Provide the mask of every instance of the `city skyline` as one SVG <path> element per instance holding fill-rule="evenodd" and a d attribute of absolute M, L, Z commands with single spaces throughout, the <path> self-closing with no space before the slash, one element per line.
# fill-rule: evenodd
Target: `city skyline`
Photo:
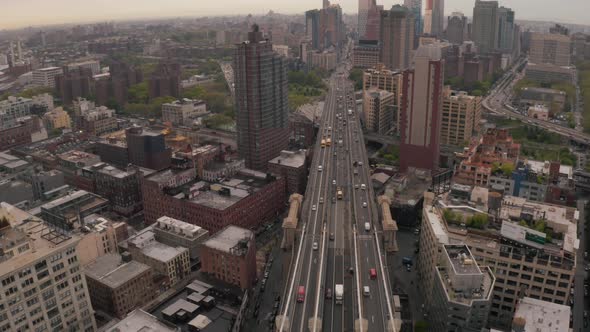
<path fill-rule="evenodd" d="M 0 22 L 0 29 L 13 29 L 36 26 L 83 23 L 110 20 L 120 20 L 158 18 L 242 15 L 250 14 L 262 14 L 271 10 L 278 13 L 291 14 L 302 14 L 310 8 L 320 8 L 323 4 L 318 0 L 306 0 L 277 4 L 267 0 L 254 0 L 244 4 L 236 4 L 227 0 L 221 0 L 211 3 L 196 3 L 190 0 L 169 0 L 165 9 L 156 1 L 127 0 L 124 7 L 116 0 L 100 0 L 101 5 L 89 12 L 88 7 L 80 7 L 78 1 L 70 0 L 58 0 L 50 2 L 38 0 L 32 0 L 24 2 L 12 2 L 1 5 L 2 11 L 12 13 Z M 517 2 L 504 0 L 499 2 L 500 6 L 507 6 L 519 13 L 518 19 L 533 20 L 553 20 L 567 23 L 582 24 L 587 23 L 584 13 L 588 6 L 586 0 L 568 0 L 568 6 L 564 6 L 549 0 L 522 0 Z M 471 17 L 475 0 L 447 0 L 445 4 L 445 16 L 455 11 L 461 11 L 467 16 Z M 341 6 L 345 14 L 356 14 L 358 10 L 358 0 L 331 1 Z M 395 4 L 403 4 L 403 0 L 378 1 L 386 10 Z M 533 15 L 528 9 L 532 5 L 536 9 Z M 31 6 L 37 9 L 37 14 L 31 14 Z M 227 8 L 234 8 L 230 13 Z M 251 8 L 258 8 L 254 12 Z"/>

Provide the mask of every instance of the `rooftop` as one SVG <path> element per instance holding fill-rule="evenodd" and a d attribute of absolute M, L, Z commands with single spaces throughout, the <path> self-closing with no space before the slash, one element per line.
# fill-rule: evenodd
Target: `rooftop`
<path fill-rule="evenodd" d="M 568 306 L 540 300 L 528 297 L 524 297 L 519 302 L 514 315 L 513 326 L 524 327 L 524 331 L 543 332 L 555 332 L 568 331 L 569 327 L 570 307 Z"/>
<path fill-rule="evenodd" d="M 445 245 L 444 248 L 446 254 L 453 269 L 455 274 L 481 274 L 481 271 L 478 267 L 474 258 L 467 247 L 462 245 L 458 246 L 450 245 Z"/>
<path fill-rule="evenodd" d="M 116 288 L 147 271 L 151 267 L 136 261 L 123 262 L 122 257 L 118 254 L 108 254 L 97 258 L 93 263 L 86 266 L 84 271 L 87 276 L 101 282 L 111 288 Z"/>
<path fill-rule="evenodd" d="M 249 240 L 254 236 L 253 232 L 247 229 L 241 228 L 236 226 L 230 225 L 209 238 L 209 239 L 202 244 L 206 246 L 220 251 L 229 253 L 231 248 L 236 247 L 239 243 L 245 239 L 248 240 L 247 244 L 251 243 Z"/>
<path fill-rule="evenodd" d="M 73 246 L 79 241 L 79 237 L 75 236 L 67 236 L 61 235 L 53 231 L 46 223 L 30 214 L 7 203 L 1 201 L 0 206 L 0 215 L 8 219 L 10 226 L 4 228 L 0 231 L 5 239 L 11 239 L 12 242 L 0 244 L 1 245 L 7 245 L 2 249 L 6 250 L 9 246 L 14 247 L 18 243 L 23 244 L 26 242 L 34 243 L 34 249 L 31 247 L 9 257 L 4 255 L 0 255 L 0 275 L 13 272 L 42 258 L 52 254 L 54 251 L 63 250 L 69 246 Z"/>
<path fill-rule="evenodd" d="M 172 325 L 170 325 L 161 321 L 156 317 L 140 309 L 137 309 L 130 313 L 122 320 L 110 328 L 106 329 L 106 332 L 176 332 L 180 330 Z"/>
<path fill-rule="evenodd" d="M 159 261 L 163 262 L 167 262 L 173 259 L 187 250 L 186 248 L 180 247 L 172 247 L 156 241 L 153 243 L 145 247 L 141 250 L 144 255 L 152 258 Z"/>
<path fill-rule="evenodd" d="M 100 157 L 97 155 L 77 150 L 72 150 L 74 151 L 70 151 L 60 154 L 59 157 L 60 159 L 74 163 L 81 163 L 87 166 L 95 164 L 100 162 Z"/>
<path fill-rule="evenodd" d="M 278 157 L 272 159 L 268 162 L 274 164 L 279 164 L 288 167 L 298 168 L 305 165 L 306 155 L 306 150 L 291 151 L 283 150 Z"/>
<path fill-rule="evenodd" d="M 439 277 L 439 281 L 445 289 L 449 301 L 470 305 L 472 301 L 479 300 L 488 300 L 492 290 L 495 279 L 489 268 L 480 268 L 466 245 L 443 245 L 445 255 L 441 264 L 437 266 L 437 270 Z"/>

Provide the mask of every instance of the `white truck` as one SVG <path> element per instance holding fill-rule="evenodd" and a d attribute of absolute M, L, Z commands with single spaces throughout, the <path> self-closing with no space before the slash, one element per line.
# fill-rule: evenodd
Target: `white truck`
<path fill-rule="evenodd" d="M 336 284 L 335 287 L 335 303 L 338 304 L 342 304 L 343 302 L 343 295 L 344 291 L 343 284 Z"/>

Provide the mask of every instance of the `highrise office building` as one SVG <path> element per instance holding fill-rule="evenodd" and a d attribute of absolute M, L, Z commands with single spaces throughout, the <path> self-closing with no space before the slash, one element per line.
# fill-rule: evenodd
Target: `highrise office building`
<path fill-rule="evenodd" d="M 501 52 L 509 54 L 512 52 L 514 41 L 515 17 L 515 12 L 509 8 L 503 7 L 498 8 L 498 43 L 497 47 Z"/>
<path fill-rule="evenodd" d="M 306 28 L 306 36 L 309 41 L 311 41 L 311 45 L 313 49 L 318 49 L 320 40 L 319 33 L 320 23 L 319 25 L 320 19 L 320 11 L 316 9 L 312 10 L 306 11 L 305 15 L 306 23 L 305 22 Z"/>
<path fill-rule="evenodd" d="M 402 94 L 400 109 L 400 162 L 401 170 L 405 171 L 410 167 L 433 170 L 437 169 L 439 164 L 440 142 L 440 132 L 442 111 L 442 98 L 444 75 L 444 62 L 442 58 L 440 46 L 431 44 L 420 46 L 417 50 L 414 60 L 415 68 L 403 71 Z"/>
<path fill-rule="evenodd" d="M 359 39 L 366 39 L 367 25 L 369 17 L 369 11 L 376 7 L 376 0 L 359 0 L 358 5 L 358 31 Z"/>
<path fill-rule="evenodd" d="M 380 60 L 386 67 L 393 70 L 404 69 L 408 68 L 411 62 L 410 56 L 414 45 L 414 40 L 415 36 L 414 31 L 414 18 L 412 12 L 406 7 L 398 5 L 394 5 L 390 10 L 381 10 L 380 42 L 381 40 Z"/>
<path fill-rule="evenodd" d="M 281 151 L 287 148 L 289 135 L 288 114 L 288 93 L 287 70 L 284 59 L 272 51 L 272 43 L 264 38 L 257 25 L 254 25 L 253 30 L 248 33 L 248 40 L 237 45 L 234 57 L 234 66 L 235 98 L 238 150 L 241 157 L 245 159 L 246 167 L 257 170 L 266 170 L 268 161 L 279 155 Z"/>
<path fill-rule="evenodd" d="M 424 20 L 424 33 L 429 35 L 438 37 L 443 35 L 444 29 L 444 0 L 426 0 Z"/>
<path fill-rule="evenodd" d="M 342 8 L 338 5 L 329 5 L 328 7 L 317 10 L 311 10 L 306 12 L 306 31 L 307 39 L 311 41 L 311 45 L 314 50 L 324 50 L 333 47 L 339 48 L 346 38 L 344 26 L 342 19 Z"/>
<path fill-rule="evenodd" d="M 448 22 L 446 32 L 446 36 L 449 42 L 454 44 L 461 45 L 466 40 L 467 34 L 467 19 L 462 12 L 453 12 L 448 18 Z"/>
<path fill-rule="evenodd" d="M 479 53 L 487 53 L 495 50 L 498 45 L 498 1 L 486 1 L 476 0 L 476 1 L 473 13 L 472 32 L 472 39 L 476 45 Z"/>
<path fill-rule="evenodd" d="M 404 6 L 410 9 L 414 16 L 415 24 L 415 30 L 414 28 L 415 36 L 415 41 L 417 41 L 419 36 L 422 34 L 423 29 L 422 6 L 422 0 L 404 0 Z"/>
<path fill-rule="evenodd" d="M 571 40 L 568 35 L 558 34 L 554 34 L 532 33 L 531 36 L 529 56 L 529 62 L 537 64 L 549 64 L 559 66 L 569 66 L 571 63 L 571 56 L 570 52 L 571 46 Z"/>

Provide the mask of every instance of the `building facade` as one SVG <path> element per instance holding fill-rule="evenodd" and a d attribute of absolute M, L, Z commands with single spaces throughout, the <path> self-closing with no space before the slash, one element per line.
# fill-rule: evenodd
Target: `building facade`
<path fill-rule="evenodd" d="M 297 151 L 282 151 L 279 156 L 269 161 L 268 171 L 279 175 L 286 179 L 286 190 L 288 196 L 294 193 L 304 194 L 307 182 L 307 167 L 306 158 L 307 150 L 299 150 Z"/>
<path fill-rule="evenodd" d="M 202 271 L 212 277 L 247 290 L 254 284 L 256 277 L 256 246 L 253 232 L 249 230 L 234 226 L 227 226 L 202 244 Z"/>
<path fill-rule="evenodd" d="M 3 249 L 0 255 L 0 289 L 3 295 L 0 301 L 1 313 L 0 330 L 5 331 L 55 330 L 59 331 L 70 330 L 92 332 L 97 329 L 87 284 L 82 272 L 76 249 L 79 237 L 56 234 L 40 220 L 23 211 L 16 214 L 7 211 L 15 212 L 15 208 L 3 202 L 0 212 L 8 221 L 0 225 L 0 242 Z M 14 216 L 24 214 L 29 221 L 17 220 Z"/>
<path fill-rule="evenodd" d="M 112 166 L 106 165 L 94 173 L 95 189 L 97 194 L 108 199 L 111 205 L 113 211 L 126 216 L 130 216 L 142 209 L 142 200 L 140 186 L 140 180 L 142 176 L 142 172 L 137 168 L 130 168 L 126 170 L 122 170 Z"/>
<path fill-rule="evenodd" d="M 175 126 L 182 125 L 186 125 L 190 124 L 190 119 L 193 119 L 200 115 L 203 115 L 207 113 L 207 109 L 205 101 L 200 100 L 193 100 L 184 98 L 186 99 L 177 100 L 171 103 L 166 103 L 162 104 L 162 122 L 169 122 Z"/>
<path fill-rule="evenodd" d="M 284 207 L 286 199 L 285 179 L 281 177 L 267 176 L 267 174 L 246 169 L 241 170 L 233 177 L 219 183 L 211 183 L 197 180 L 194 169 L 179 171 L 169 169 L 147 176 L 142 182 L 142 193 L 146 224 L 152 224 L 162 216 L 169 216 L 204 228 L 213 233 L 230 224 L 248 228 L 256 228 L 277 215 Z"/>
<path fill-rule="evenodd" d="M 414 17 L 411 11 L 406 7 L 399 5 L 395 5 L 389 10 L 381 10 L 380 40 L 381 44 L 380 55 L 380 62 L 384 64 L 388 69 L 395 70 L 402 70 L 408 68 L 411 63 L 411 52 L 414 48 L 415 28 Z"/>
<path fill-rule="evenodd" d="M 288 99 L 287 70 L 284 58 L 280 57 L 272 51 L 272 44 L 269 40 L 263 39 L 262 33 L 256 25 L 252 31 L 248 33 L 248 41 L 238 44 L 234 56 L 235 94 L 236 116 L 238 151 L 240 155 L 246 162 L 246 167 L 257 170 L 265 170 L 269 160 L 275 157 L 287 147 L 289 135 L 288 116 Z"/>
<path fill-rule="evenodd" d="M 498 1 L 488 1 L 476 0 L 473 12 L 472 33 L 472 39 L 476 45 L 479 53 L 487 53 L 495 50 L 498 45 Z"/>
<path fill-rule="evenodd" d="M 460 91 L 452 91 L 449 86 L 446 86 L 443 92 L 443 103 L 441 127 L 441 144 L 447 144 L 459 146 L 463 146 L 468 145 L 474 134 L 480 132 L 481 120 L 481 97 L 470 96 L 466 92 Z"/>
<path fill-rule="evenodd" d="M 38 69 L 33 71 L 33 83 L 35 86 L 39 86 L 52 88 L 56 87 L 55 78 L 59 75 L 63 74 L 63 69 L 60 67 L 48 67 L 46 68 Z"/>
<path fill-rule="evenodd" d="M 164 135 L 161 133 L 143 129 L 142 127 L 127 128 L 125 133 L 126 137 L 128 154 L 130 163 L 146 168 L 156 170 L 164 169 L 170 166 L 172 153 L 171 149 L 166 146 Z"/>
<path fill-rule="evenodd" d="M 200 249 L 201 243 L 209 238 L 209 232 L 201 227 L 194 225 L 172 218 L 165 216 L 158 218 L 157 222 L 152 225 L 152 227 L 156 240 L 169 246 L 177 247 L 178 246 L 186 248 L 189 250 L 190 259 L 196 261 L 200 261 L 201 259 Z"/>
<path fill-rule="evenodd" d="M 95 261 L 84 268 L 84 272 L 88 286 L 91 300 L 93 308 L 106 312 L 118 318 L 122 319 L 130 312 L 139 307 L 141 307 L 155 298 L 156 294 L 153 283 L 152 269 L 147 265 L 131 260 L 129 254 L 123 257 L 118 254 L 110 254 L 97 258 Z"/>
<path fill-rule="evenodd" d="M 532 33 L 530 41 L 529 61 L 536 64 L 547 64 L 559 66 L 571 66 L 571 40 L 569 36 L 558 34 Z"/>
<path fill-rule="evenodd" d="M 418 48 L 415 58 L 415 68 L 403 72 L 402 94 L 400 108 L 400 135 L 401 139 L 400 150 L 400 165 L 402 170 L 407 170 L 408 167 L 413 167 L 432 170 L 436 170 L 439 164 L 440 144 L 440 130 L 442 114 L 442 95 L 444 76 L 444 60 L 442 60 L 440 47 L 433 45 L 423 45 Z"/>
<path fill-rule="evenodd" d="M 375 88 L 371 88 L 363 92 L 363 113 L 367 130 L 383 135 L 389 134 L 391 130 L 395 130 L 397 122 L 397 115 L 395 103 L 396 97 L 393 93 L 383 90 L 379 90 Z"/>

